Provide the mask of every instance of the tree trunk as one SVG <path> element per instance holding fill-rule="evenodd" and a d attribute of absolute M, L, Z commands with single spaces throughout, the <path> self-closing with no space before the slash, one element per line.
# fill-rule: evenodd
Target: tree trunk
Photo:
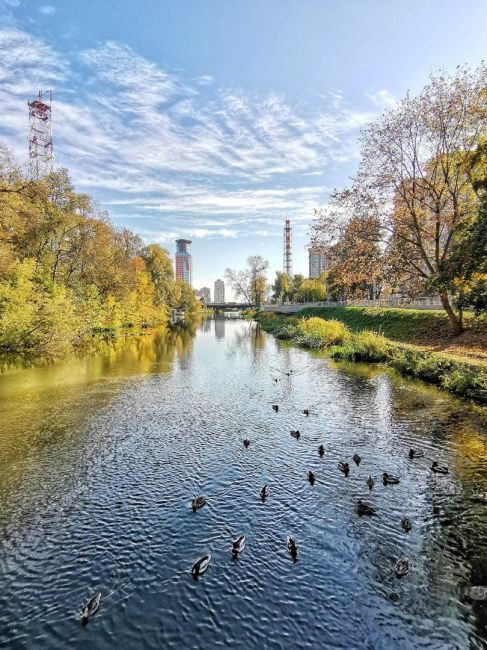
<path fill-rule="evenodd" d="M 440 293 L 440 298 L 442 305 L 445 310 L 447 314 L 454 334 L 457 335 L 461 334 L 463 330 L 462 321 L 456 315 L 449 301 L 448 293 Z"/>

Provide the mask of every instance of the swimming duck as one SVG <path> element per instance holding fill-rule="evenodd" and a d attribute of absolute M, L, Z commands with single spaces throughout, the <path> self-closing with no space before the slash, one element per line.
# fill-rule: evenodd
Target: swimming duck
<path fill-rule="evenodd" d="M 250 444 L 250 441 L 248 439 L 244 439 L 243 443 L 246 448 L 248 448 Z"/>
<path fill-rule="evenodd" d="M 310 412 L 308 409 L 304 409 L 303 412 L 306 416 L 309 416 Z"/>
<path fill-rule="evenodd" d="M 487 503 L 487 493 L 474 493 L 469 497 L 472 502 L 479 503 Z"/>
<path fill-rule="evenodd" d="M 101 597 L 101 592 L 97 592 L 91 596 L 91 597 L 87 602 L 82 609 L 82 621 L 85 625 L 91 617 L 96 613 L 99 608 Z"/>
<path fill-rule="evenodd" d="M 395 571 L 396 575 L 400 578 L 408 574 L 409 570 L 409 563 L 407 559 L 406 558 L 402 558 L 397 561 L 395 565 Z"/>
<path fill-rule="evenodd" d="M 369 475 L 367 479 L 366 478 L 366 483 L 369 488 L 369 490 L 373 490 L 372 489 L 375 483 L 374 479 Z"/>
<path fill-rule="evenodd" d="M 396 484 L 400 483 L 400 479 L 399 478 L 384 472 L 382 476 L 382 478 L 384 485 L 389 484 Z"/>
<path fill-rule="evenodd" d="M 411 448 L 409 451 L 409 458 L 412 459 L 416 458 L 420 458 L 424 456 L 424 452 L 420 450 L 415 450 Z"/>
<path fill-rule="evenodd" d="M 448 467 L 444 466 L 440 466 L 436 460 L 432 464 L 431 469 L 433 472 L 443 474 L 448 474 L 449 472 Z"/>
<path fill-rule="evenodd" d="M 324 457 L 323 456 L 325 452 L 324 445 L 322 444 L 321 443 L 318 449 L 318 450 L 320 457 Z"/>
<path fill-rule="evenodd" d="M 412 524 L 408 517 L 403 516 L 401 519 L 401 527 L 407 532 L 409 532 L 412 528 Z"/>
<path fill-rule="evenodd" d="M 298 546 L 297 546 L 295 541 L 294 540 L 291 536 L 288 536 L 287 541 L 287 547 L 288 551 L 295 561 L 297 556 L 298 550 Z"/>
<path fill-rule="evenodd" d="M 236 539 L 232 541 L 232 547 L 231 551 L 233 555 L 237 555 L 239 553 L 243 552 L 244 548 L 245 550 L 246 539 L 244 534 L 242 534 Z"/>
<path fill-rule="evenodd" d="M 300 431 L 298 430 L 295 431 L 291 430 L 290 432 L 291 436 L 296 437 L 294 438 L 299 439 L 300 435 Z"/>
<path fill-rule="evenodd" d="M 192 576 L 195 580 L 202 574 L 206 571 L 210 562 L 211 558 L 211 553 L 208 553 L 195 562 L 192 567 L 191 572 Z"/>
<path fill-rule="evenodd" d="M 353 459 L 357 466 L 359 465 L 361 461 L 361 457 L 356 453 L 353 455 Z"/>
<path fill-rule="evenodd" d="M 194 513 L 197 509 L 199 509 L 206 505 L 207 503 L 206 497 L 202 496 L 198 496 L 198 497 L 193 499 L 192 502 L 191 506 Z"/>
<path fill-rule="evenodd" d="M 349 464 L 345 462 L 339 462 L 338 465 L 339 470 L 342 472 L 346 475 L 348 475 L 349 471 Z"/>
<path fill-rule="evenodd" d="M 313 485 L 315 482 L 315 475 L 312 471 L 308 471 L 308 479 L 311 485 Z"/>
<path fill-rule="evenodd" d="M 260 492 L 260 496 L 263 501 L 266 499 L 269 493 L 269 487 L 266 485 L 264 485 Z"/>
<path fill-rule="evenodd" d="M 466 597 L 472 600 L 477 601 L 483 601 L 487 600 L 487 586 L 473 586 L 466 589 L 464 593 Z"/>
<path fill-rule="evenodd" d="M 372 516 L 376 515 L 376 512 L 374 508 L 370 505 L 359 500 L 357 504 L 357 514 L 360 516 L 366 515 L 367 516 Z"/>
<path fill-rule="evenodd" d="M 272 405 L 273 410 L 276 412 L 278 412 L 279 408 L 280 407 L 276 404 Z"/>

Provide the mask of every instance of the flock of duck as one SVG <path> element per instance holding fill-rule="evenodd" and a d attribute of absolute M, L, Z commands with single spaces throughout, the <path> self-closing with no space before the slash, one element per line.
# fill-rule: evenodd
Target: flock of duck
<path fill-rule="evenodd" d="M 99 609 L 101 600 L 101 593 L 97 592 L 91 596 L 82 609 L 82 621 L 85 625 Z M 211 560 L 211 553 L 207 553 L 198 559 L 191 567 L 191 576 L 196 580 L 207 570 Z M 467 589 L 464 594 L 473 601 L 487 600 L 487 587 L 475 586 Z M 376 517 L 377 511 L 372 505 L 359 499 L 356 508 L 358 516 Z M 401 558 L 396 561 L 394 568 L 395 575 L 400 579 L 409 573 L 410 567 L 408 558 Z M 245 534 L 241 534 L 233 541 L 230 550 L 232 556 L 236 557 L 245 550 L 246 540 Z M 295 563 L 298 557 L 298 545 L 292 537 L 287 536 L 287 551 Z M 203 495 L 192 498 L 191 507 L 194 513 L 207 505 L 207 498 Z M 383 485 L 395 485 L 400 483 L 400 478 L 383 471 L 382 480 Z M 435 473 L 442 475 L 450 474 L 448 467 L 440 465 L 437 461 L 433 461 L 430 470 Z M 400 521 L 401 528 L 408 534 L 412 529 L 412 521 L 404 515 Z M 338 464 L 338 470 L 348 477 L 350 470 L 349 463 L 341 460 Z M 410 448 L 408 455 L 410 460 L 424 457 L 423 451 Z M 260 497 L 264 502 L 269 495 L 269 485 L 264 485 L 260 491 Z M 472 500 L 487 503 L 487 494 L 480 494 L 471 496 Z M 370 474 L 365 482 L 371 492 L 376 482 Z M 313 486 L 316 479 L 315 472 L 308 470 L 308 481 Z M 362 458 L 356 453 L 351 457 L 356 466 L 360 465 Z M 290 435 L 298 440 L 301 434 L 299 430 L 291 430 Z M 325 453 L 324 445 L 320 444 L 318 448 L 319 457 L 323 457 Z M 248 448 L 252 442 L 246 437 L 243 441 L 244 448 Z M 279 404 L 272 404 L 272 409 L 277 413 L 279 409 Z M 308 417 L 311 413 L 309 409 L 304 409 L 303 414 Z M 290 372 L 285 375 L 291 376 L 292 370 Z"/>

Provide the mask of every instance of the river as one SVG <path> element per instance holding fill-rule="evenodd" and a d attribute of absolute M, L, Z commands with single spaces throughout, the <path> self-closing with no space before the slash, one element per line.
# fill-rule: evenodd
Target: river
<path fill-rule="evenodd" d="M 194 332 L 180 329 L 105 343 L 97 354 L 41 367 L 7 367 L 0 377 L 0 647 L 20 649 L 197 648 L 341 648 L 345 649 L 487 648 L 487 603 L 468 603 L 462 594 L 466 585 L 487 584 L 487 506 L 469 500 L 473 492 L 487 492 L 487 457 L 486 410 L 425 385 L 372 366 L 335 364 L 323 357 L 278 341 L 248 321 L 219 319 L 205 321 Z M 80 624 L 80 607 L 95 590 L 102 592 L 101 608 L 86 626 Z M 190 575 L 191 564 L 208 551 L 213 555 L 207 572 L 195 581 Z M 358 517 L 355 506 L 360 497 L 378 509 L 375 517 Z M 235 560 L 230 553 L 231 540 L 241 533 L 246 533 L 246 548 Z M 399 580 L 393 566 L 400 556 L 410 559 L 410 574 Z M 209 503 L 195 513 L 190 509 L 191 498 L 206 494 Z M 286 549 L 286 536 L 292 535 L 299 547 L 296 563 Z M 383 471 L 400 476 L 400 484 L 384 486 L 380 479 Z M 449 467 L 449 475 L 437 475 L 429 469 L 433 459 Z M 410 517 L 413 527 L 408 534 L 399 526 L 402 515 Z M 424 458 L 408 459 L 410 447 L 424 451 Z M 336 466 L 343 459 L 351 464 L 347 477 Z M 264 483 L 271 488 L 265 503 L 258 496 Z M 370 493 L 365 481 L 370 473 L 377 480 Z M 306 479 L 309 469 L 316 473 L 314 486 Z M 358 467 L 351 459 L 355 452 L 363 458 Z M 298 440 L 290 435 L 292 428 L 302 432 Z M 323 458 L 317 453 L 320 442 L 326 447 Z"/>

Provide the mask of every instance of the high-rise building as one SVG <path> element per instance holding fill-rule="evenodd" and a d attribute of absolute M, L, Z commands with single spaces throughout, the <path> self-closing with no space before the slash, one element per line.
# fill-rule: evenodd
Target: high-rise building
<path fill-rule="evenodd" d="M 283 254 L 283 273 L 292 276 L 292 231 L 291 227 L 290 220 L 285 221 L 284 231 Z"/>
<path fill-rule="evenodd" d="M 225 301 L 225 286 L 224 282 L 220 279 L 217 279 L 214 284 L 214 302 L 218 304 L 224 303 Z"/>
<path fill-rule="evenodd" d="M 326 255 L 324 251 L 315 250 L 309 249 L 309 277 L 314 278 L 318 277 L 326 270 L 327 266 Z"/>
<path fill-rule="evenodd" d="M 211 302 L 211 299 L 210 288 L 206 287 L 202 287 L 200 290 L 196 290 L 195 292 L 197 297 L 201 300 L 202 300 L 207 304 Z"/>
<path fill-rule="evenodd" d="M 177 248 L 175 258 L 176 279 L 182 280 L 192 286 L 192 257 L 190 248 L 191 240 L 181 239 L 176 240 Z"/>

